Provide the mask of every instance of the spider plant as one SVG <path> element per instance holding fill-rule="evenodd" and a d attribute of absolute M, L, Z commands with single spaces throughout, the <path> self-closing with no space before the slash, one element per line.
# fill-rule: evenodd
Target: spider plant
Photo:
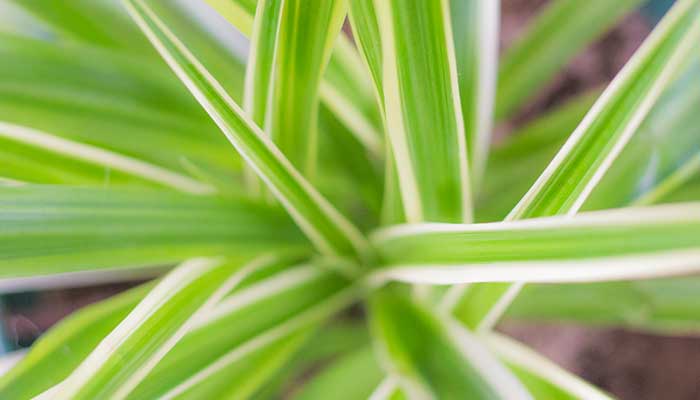
<path fill-rule="evenodd" d="M 700 150 L 698 106 L 700 102 L 700 2 L 678 0 L 610 84 L 557 105 L 499 143 L 491 138 L 496 126 L 512 118 L 572 57 L 639 5 L 639 0 L 555 0 L 545 7 L 522 36 L 498 58 L 499 1 L 462 0 L 208 0 L 209 5 L 188 1 L 149 0 L 45 2 L 38 0 L 5 1 L 0 46 L 0 287 L 6 292 L 154 277 L 147 283 L 79 311 L 42 336 L 21 361 L 0 378 L 1 399 L 349 398 L 602 399 L 610 397 L 494 329 L 502 318 L 618 325 L 671 333 L 694 331 L 698 326 L 700 281 L 689 276 L 700 268 Z M 237 33 L 249 37 L 247 52 L 235 47 Z M 353 40 L 341 30 L 347 19 Z"/>

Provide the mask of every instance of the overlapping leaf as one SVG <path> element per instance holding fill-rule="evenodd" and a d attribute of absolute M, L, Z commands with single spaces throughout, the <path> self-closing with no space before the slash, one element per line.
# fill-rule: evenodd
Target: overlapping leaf
<path fill-rule="evenodd" d="M 506 219 L 518 219 L 561 214 L 573 215 L 580 209 L 645 118 L 664 90 L 672 81 L 692 53 L 693 43 L 700 39 L 700 5 L 692 1 L 679 1 L 668 13 L 593 106 L 552 161 Z M 482 327 L 492 325 L 519 290 L 520 285 L 508 286 L 494 285 L 478 288 L 470 293 L 466 297 L 480 297 L 479 302 L 492 310 L 475 319 L 487 318 Z"/>
<path fill-rule="evenodd" d="M 246 117 L 242 109 L 232 100 L 215 80 L 145 4 L 138 0 L 128 2 L 132 15 L 164 58 L 214 120 L 232 144 L 264 181 L 311 240 L 321 252 L 335 255 L 351 252 L 362 255 L 367 251 L 364 240 L 354 226 L 342 216 L 311 186 L 262 132 L 259 128 Z"/>
<path fill-rule="evenodd" d="M 89 399 L 107 397 L 118 399 L 125 398 L 187 332 L 199 316 L 208 311 L 240 281 L 241 276 L 234 273 L 241 265 L 224 263 L 216 259 L 194 259 L 184 263 L 166 275 L 100 343 L 64 381 L 40 396 L 58 399 Z"/>
<path fill-rule="evenodd" d="M 397 377 L 400 388 L 411 398 L 431 398 L 450 399 L 454 398 L 495 399 L 501 398 L 514 399 L 530 399 L 529 394 L 511 374 L 482 345 L 454 320 L 447 317 L 440 317 L 396 291 L 385 289 L 371 297 L 371 324 L 382 355 L 385 369 Z"/>
<path fill-rule="evenodd" d="M 380 134 L 381 130 L 380 119 L 376 103 L 371 91 L 367 75 L 362 66 L 358 56 L 352 45 L 346 37 L 340 35 L 334 48 L 320 90 L 320 96 L 325 108 L 329 110 L 374 156 L 381 156 L 382 139 Z M 205 0 L 244 34 L 249 36 L 253 33 L 254 27 L 253 18 L 256 13 L 257 0 Z"/>

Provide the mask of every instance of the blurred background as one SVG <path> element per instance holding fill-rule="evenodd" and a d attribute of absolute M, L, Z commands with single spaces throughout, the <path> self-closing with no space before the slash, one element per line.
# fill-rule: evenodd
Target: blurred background
<path fill-rule="evenodd" d="M 528 343 L 564 367 L 622 399 L 700 399 L 700 339 L 691 335 L 672 337 L 614 329 L 582 327 L 564 323 L 532 324 L 506 322 L 499 329 Z M 619 25 L 576 57 L 534 101 L 506 126 L 497 127 L 501 137 L 551 107 L 589 89 L 604 85 L 612 79 L 671 4 L 673 0 L 653 0 L 621 21 Z M 59 320 L 79 308 L 133 286 L 136 282 L 0 295 L 0 353 L 12 352 L 26 347 Z M 531 18 L 546 4 L 548 0 L 502 0 L 501 44 L 503 48 L 516 39 Z M 233 34 L 230 41 L 232 53 L 246 54 L 246 42 Z M 32 23 L 26 15 L 12 14 L 11 21 L 16 24 Z M 13 11 L 7 1 L 0 0 L 0 15 L 9 15 Z M 193 10 L 200 9 L 185 0 L 182 4 Z M 200 15 L 216 24 L 218 20 L 208 15 Z"/>

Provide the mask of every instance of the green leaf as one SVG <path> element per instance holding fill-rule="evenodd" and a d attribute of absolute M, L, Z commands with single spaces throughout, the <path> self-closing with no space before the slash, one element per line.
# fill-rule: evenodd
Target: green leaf
<path fill-rule="evenodd" d="M 658 277 L 697 271 L 700 265 L 695 258 L 700 246 L 700 203 L 685 204 L 581 213 L 575 217 L 555 217 L 509 222 L 465 225 L 457 224 L 434 224 L 408 225 L 389 228 L 376 234 L 373 241 L 384 264 L 376 273 L 374 280 L 395 279 L 407 282 L 441 284 L 453 284 L 477 282 L 562 282 L 607 280 Z"/>
<path fill-rule="evenodd" d="M 306 175 L 313 176 L 316 164 L 317 146 L 318 95 L 322 72 L 328 62 L 333 44 L 341 28 L 346 12 L 346 2 L 342 0 L 319 0 L 302 4 L 302 0 L 285 0 L 280 11 L 279 30 L 276 35 L 274 66 L 272 72 L 269 105 L 269 117 L 266 122 L 265 127 L 272 139 L 295 167 Z"/>
<path fill-rule="evenodd" d="M 623 0 L 617 1 L 595 0 L 588 1 L 566 0 L 558 0 L 552 2 L 537 16 L 524 33 L 503 55 L 498 80 L 496 119 L 504 119 L 509 117 L 521 106 L 535 95 L 556 73 L 561 68 L 585 47 L 613 26 L 620 19 L 640 4 L 642 0 Z"/>
<path fill-rule="evenodd" d="M 235 273 L 241 264 L 225 263 L 216 259 L 194 259 L 180 265 L 161 280 L 112 332 L 108 334 L 86 358 L 65 380 L 43 395 L 58 399 L 125 398 L 190 329 L 198 318 L 209 310 L 240 282 L 242 275 Z"/>
<path fill-rule="evenodd" d="M 616 207 L 632 204 L 650 204 L 663 197 L 663 193 L 673 190 L 692 176 L 700 151 L 700 117 L 696 111 L 700 106 L 700 88 L 693 84 L 700 78 L 700 55 L 695 51 L 687 62 L 688 66 L 683 69 L 676 80 L 666 90 L 655 107 L 640 127 L 638 132 L 617 158 L 584 205 L 584 209 L 598 209 Z"/>
<path fill-rule="evenodd" d="M 74 283 L 82 276 L 70 273 L 80 271 L 130 271 L 135 267 L 151 267 L 151 274 L 160 270 L 165 266 L 191 257 L 227 255 L 242 257 L 264 250 L 283 249 L 301 249 L 307 246 L 300 232 L 283 213 L 268 206 L 261 206 L 244 199 L 184 195 L 175 192 L 127 189 L 85 188 L 65 186 L 28 186 L 0 187 L 0 254 L 0 272 L 3 288 L 16 290 L 45 281 L 64 280 Z"/>
<path fill-rule="evenodd" d="M 489 347 L 509 366 L 536 399 L 561 400 L 589 399 L 594 400 L 613 400 L 610 396 L 544 358 L 532 350 L 517 342 L 499 334 L 491 334 L 483 338 Z"/>
<path fill-rule="evenodd" d="M 578 212 L 645 118 L 664 90 L 682 68 L 692 52 L 693 46 L 700 38 L 700 4 L 691 0 L 681 0 L 675 4 L 599 98 L 551 162 L 530 189 L 506 218 L 510 220 L 561 214 L 572 215 Z M 491 312 L 487 313 L 487 321 L 479 326 L 487 327 L 494 323 L 521 288 L 522 283 L 510 286 L 498 285 L 478 288 L 466 296 L 479 298 L 479 303 L 493 304 Z"/>
<path fill-rule="evenodd" d="M 573 214 L 581 207 L 612 162 L 619 154 L 658 99 L 662 91 L 672 79 L 684 59 L 692 50 L 692 46 L 700 37 L 700 5 L 692 1 L 679 1 L 656 28 L 597 101 L 581 123 L 572 134 L 555 158 L 510 215 L 510 219 L 561 214 Z"/>
<path fill-rule="evenodd" d="M 469 221 L 471 217 L 471 206 L 466 145 L 457 78 L 456 64 L 447 2 L 415 1 L 409 6 L 377 1 L 374 5 L 382 42 L 383 75 L 382 80 L 385 105 L 385 119 L 397 171 L 406 217 L 409 222 L 427 221 Z"/>
<path fill-rule="evenodd" d="M 70 3 L 48 4 L 41 0 L 10 0 L 47 24 L 54 28 L 56 34 L 66 39 L 80 41 L 97 46 L 121 50 L 137 51 L 145 55 L 154 56 L 152 50 L 148 48 L 147 42 L 140 36 L 138 31 L 126 14 L 116 1 L 108 0 L 95 1 L 91 0 L 77 0 Z"/>
<path fill-rule="evenodd" d="M 599 90 L 585 93 L 558 106 L 524 125 L 502 141 L 492 147 L 488 166 L 484 180 L 476 199 L 475 215 L 477 222 L 491 222 L 502 221 L 533 184 L 564 143 L 569 133 L 574 130 L 599 95 Z"/>
<path fill-rule="evenodd" d="M 349 286 L 347 281 L 336 274 L 323 271 L 315 265 L 301 265 L 276 274 L 230 295 L 210 313 L 199 320 L 188 335 L 167 355 L 134 391 L 133 398 L 178 398 L 197 391 L 201 387 L 219 387 L 223 389 L 231 371 L 251 369 L 245 358 L 283 342 L 295 341 L 292 337 L 305 334 L 356 300 L 359 293 L 357 288 Z M 240 392 L 251 394 L 259 388 L 244 387 Z M 225 389 L 235 390 L 235 386 Z"/>
<path fill-rule="evenodd" d="M 360 62 L 359 57 L 347 37 L 340 35 L 333 50 L 320 90 L 320 95 L 324 108 L 332 112 L 337 119 L 376 157 L 381 157 L 382 152 L 381 121 L 375 100 L 371 91 L 368 77 Z M 253 17 L 256 13 L 257 0 L 206 0 L 206 2 L 216 10 L 245 35 L 252 36 L 254 29 Z"/>
<path fill-rule="evenodd" d="M 76 44 L 57 44 L 34 39 L 27 39 L 0 34 L 0 58 L 7 61 L 0 64 L 0 121 L 28 127 L 66 139 L 112 151 L 180 173 L 188 172 L 182 161 L 188 161 L 229 177 L 240 168 L 240 161 L 226 149 L 226 142 L 208 117 L 189 96 L 177 80 L 173 79 L 164 66 L 148 61 Z M 0 146 L 0 157 L 16 157 L 10 150 Z M 45 160 L 35 159 L 36 165 Z M 36 179 L 30 181 L 47 182 Z"/>
<path fill-rule="evenodd" d="M 358 47 L 372 79 L 374 89 L 383 112 L 385 111 L 385 101 L 383 80 L 382 43 L 376 11 L 373 0 L 354 0 L 350 2 L 349 18 L 353 31 L 355 42 Z M 406 220 L 397 170 L 391 146 L 386 146 L 384 191 L 381 218 L 382 224 L 395 224 L 405 222 Z"/>
<path fill-rule="evenodd" d="M 395 290 L 384 289 L 372 296 L 370 303 L 370 320 L 377 344 L 383 356 L 384 368 L 397 376 L 399 385 L 409 398 L 428 398 L 451 399 L 465 398 L 476 399 L 526 399 L 530 397 L 528 393 L 497 359 L 493 356 L 457 322 L 449 317 L 434 313 Z"/>
<path fill-rule="evenodd" d="M 43 334 L 32 346 L 27 355 L 12 369 L 0 378 L 0 397 L 15 399 L 30 399 L 65 379 L 74 368 L 78 366 L 99 342 L 121 322 L 151 288 L 151 283 L 138 287 L 106 300 L 84 308 L 60 322 L 47 333 Z"/>
<path fill-rule="evenodd" d="M 76 142 L 33 129 L 11 124 L 0 122 L 0 139 L 20 144 L 30 154 L 23 156 L 29 159 L 41 159 L 49 153 L 49 157 L 56 156 L 65 158 L 69 167 L 76 165 L 80 167 L 73 167 L 79 176 L 90 175 L 88 171 L 92 169 L 93 183 L 96 175 L 105 180 L 105 171 L 109 172 L 113 169 L 117 172 L 139 177 L 158 184 L 194 194 L 202 194 L 214 192 L 214 188 L 189 177 L 146 162 L 93 146 Z M 15 178 L 36 178 L 36 172 L 32 171 L 25 176 L 26 171 L 18 169 L 17 172 L 3 171 L 6 175 Z M 81 183 L 81 178 L 73 179 L 69 171 L 67 176 L 54 172 L 50 175 L 60 175 L 60 180 L 70 182 L 76 180 Z M 59 165 L 58 170 L 64 169 L 64 165 Z M 91 181 L 86 177 L 85 182 Z M 112 179 L 108 174 L 107 179 Z"/>
<path fill-rule="evenodd" d="M 483 176 L 490 147 L 497 74 L 500 14 L 500 2 L 493 1 L 466 0 L 468 1 L 450 1 L 451 17 L 455 47 L 459 87 L 471 176 L 472 186 L 476 189 Z"/>
<path fill-rule="evenodd" d="M 350 400 L 362 398 L 369 398 L 375 388 L 380 382 L 383 376 L 382 370 L 376 361 L 371 347 L 365 346 L 338 359 L 306 383 L 292 398 L 296 400 L 303 400 L 326 399 L 329 393 L 333 393 L 336 400 Z"/>
<path fill-rule="evenodd" d="M 322 72 L 327 64 L 334 40 L 340 30 L 345 13 L 345 1 L 322 1 L 301 7 L 293 1 L 260 0 L 257 5 L 257 13 L 251 43 L 251 61 L 248 65 L 245 109 L 257 125 L 265 127 L 265 131 L 296 167 L 308 175 L 315 175 L 317 146 L 318 95 Z"/>
<path fill-rule="evenodd" d="M 354 226 L 334 209 L 300 174 L 254 123 L 249 120 L 239 106 L 232 100 L 215 80 L 148 7 L 138 0 L 128 0 L 129 9 L 133 17 L 171 67 L 181 79 L 214 120 L 225 135 L 267 185 L 319 250 L 326 254 L 337 255 L 349 252 L 361 254 L 367 253 L 367 245 L 364 239 Z"/>
<path fill-rule="evenodd" d="M 21 399 L 29 399 L 57 384 L 69 375 L 93 350 L 127 315 L 144 297 L 154 284 L 147 284 L 80 310 L 63 321 L 42 336 L 19 365 L 0 379 L 0 396 Z M 229 296 L 290 268 L 298 260 L 298 256 L 290 256 L 268 254 L 256 258 L 241 268 L 242 279 Z"/>
<path fill-rule="evenodd" d="M 568 322 L 607 326 L 619 326 L 669 335 L 693 335 L 700 331 L 697 315 L 700 311 L 700 302 L 695 294 L 700 287 L 700 280 L 695 277 L 684 277 L 626 282 L 609 282 L 561 285 L 541 285 L 535 284 L 526 286 L 507 312 L 506 318 L 520 320 L 545 322 L 545 321 Z"/>

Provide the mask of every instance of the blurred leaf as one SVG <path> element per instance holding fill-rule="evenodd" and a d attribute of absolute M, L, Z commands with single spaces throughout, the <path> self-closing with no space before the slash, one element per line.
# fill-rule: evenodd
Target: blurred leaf
<path fill-rule="evenodd" d="M 596 0 L 587 1 L 569 0 L 558 0 L 550 3 L 531 23 L 524 34 L 508 49 L 502 57 L 501 67 L 499 72 L 496 109 L 496 118 L 500 120 L 509 117 L 521 106 L 530 99 L 567 63 L 587 45 L 607 31 L 620 19 L 640 4 L 642 0 L 622 0 L 618 1 Z"/>
<path fill-rule="evenodd" d="M 170 75 L 160 65 L 107 51 L 73 44 L 58 45 L 38 40 L 0 35 L 0 58 L 7 61 L 0 64 L 0 121 L 33 128 L 53 135 L 116 152 L 178 172 L 185 172 L 183 158 L 214 171 L 230 175 L 238 169 L 239 161 L 226 148 L 225 141 L 206 115 Z M 0 154 L 12 154 L 1 147 Z"/>
<path fill-rule="evenodd" d="M 663 191 L 673 190 L 664 187 L 666 178 L 672 179 L 671 185 L 680 186 L 686 180 L 691 177 L 700 153 L 700 116 L 697 111 L 700 107 L 700 87 L 694 84 L 700 77 L 700 54 L 694 52 L 679 77 L 666 91 L 639 129 L 635 136 L 620 154 L 584 205 L 584 209 L 599 209 L 623 206 L 641 201 L 650 204 L 660 199 Z"/>
<path fill-rule="evenodd" d="M 8 147 L 13 147 L 13 154 L 5 155 L 5 159 L 10 158 L 10 167 L 14 165 L 15 169 L 2 168 L 3 176 L 28 180 L 55 180 L 66 183 L 111 182 L 111 171 L 115 169 L 118 180 L 120 173 L 135 176 L 160 185 L 195 194 L 214 193 L 214 188 L 189 177 L 133 158 L 96 147 L 65 139 L 40 131 L 11 124 L 0 122 L 0 140 L 11 142 Z M 33 160 L 51 161 L 62 161 L 49 172 L 47 168 L 31 168 Z M 15 150 L 24 150 L 24 155 Z M 29 170 L 20 168 L 29 165 Z"/>
<path fill-rule="evenodd" d="M 58 275 L 56 279 L 77 280 L 76 276 L 65 273 L 77 271 L 107 271 L 114 269 L 141 267 L 160 267 L 192 257 L 227 255 L 242 257 L 264 250 L 304 248 L 306 243 L 299 231 L 281 211 L 243 199 L 185 195 L 174 192 L 148 190 L 84 188 L 65 186 L 28 186 L 0 187 L 1 252 L 0 269 L 4 286 L 18 288 L 34 281 L 41 282 L 45 275 Z"/>
<path fill-rule="evenodd" d="M 385 289 L 373 295 L 370 302 L 371 326 L 383 356 L 384 368 L 397 375 L 399 385 L 409 398 L 469 399 L 529 399 L 529 395 L 516 379 L 473 337 L 457 322 L 449 317 L 437 315 L 424 307 L 410 300 L 399 292 Z"/>
<path fill-rule="evenodd" d="M 482 180 L 488 156 L 491 141 L 493 113 L 498 65 L 498 56 L 500 13 L 500 1 L 467 0 L 465 1 L 450 1 L 451 15 L 455 48 L 459 87 L 470 168 L 472 187 L 477 188 Z"/>
<path fill-rule="evenodd" d="M 32 346 L 27 355 L 12 369 L 0 378 L 0 397 L 19 400 L 32 398 L 66 378 L 107 334 L 112 331 L 145 295 L 152 288 L 151 283 L 138 287 L 106 300 L 86 307 L 60 322 L 47 333 L 43 334 Z"/>
<path fill-rule="evenodd" d="M 292 398 L 298 400 L 326 399 L 331 392 L 335 400 L 350 400 L 370 397 L 374 389 L 380 382 L 383 376 L 382 370 L 375 360 L 371 347 L 365 346 L 350 353 L 340 358 L 304 384 L 299 393 L 295 394 Z"/>
<path fill-rule="evenodd" d="M 527 285 L 506 313 L 507 318 L 520 320 L 568 322 L 610 326 L 620 326 L 667 334 L 697 334 L 700 330 L 700 324 L 697 319 L 700 307 L 696 294 L 700 286 L 700 280 L 695 277 L 684 277 L 628 282 L 607 282 L 584 284 L 554 285 Z"/>
<path fill-rule="evenodd" d="M 490 334 L 484 338 L 489 347 L 509 366 L 536 399 L 561 400 L 574 400 L 578 399 L 595 400 L 612 400 L 611 397 L 574 375 L 561 368 L 532 350 L 517 342 L 499 334 Z"/>
<path fill-rule="evenodd" d="M 125 398 L 190 329 L 200 315 L 207 312 L 240 281 L 241 275 L 235 272 L 240 268 L 240 264 L 226 263 L 216 259 L 193 259 L 182 264 L 166 275 L 98 345 L 66 379 L 50 390 L 52 399 L 64 399 Z"/>
<path fill-rule="evenodd" d="M 356 288 L 349 287 L 347 281 L 332 273 L 324 272 L 315 265 L 303 265 L 287 270 L 232 294 L 196 324 L 192 331 L 167 355 L 134 391 L 133 398 L 175 398 L 186 397 L 203 389 L 212 390 L 206 398 L 219 398 L 223 395 L 213 393 L 238 393 L 242 398 L 257 391 L 260 387 L 239 386 L 229 381 L 232 375 L 247 373 L 256 374 L 264 372 L 251 368 L 247 357 L 262 353 L 261 357 L 278 366 L 285 359 L 274 361 L 275 354 L 267 351 L 270 347 L 284 346 L 284 342 L 293 347 L 302 345 L 293 338 L 302 336 L 354 301 L 359 294 Z M 263 375 L 271 376 L 275 368 L 270 368 Z M 288 349 L 287 356 L 291 356 L 295 349 Z"/>
<path fill-rule="evenodd" d="M 155 55 L 121 7 L 118 1 L 108 0 L 73 0 L 69 3 L 63 2 L 53 2 L 47 3 L 43 0 L 10 0 L 54 28 L 57 34 L 71 40 L 81 41 L 101 47 L 133 51 L 137 51 L 145 55 L 153 56 Z"/>
<path fill-rule="evenodd" d="M 522 219 L 560 214 L 570 216 L 578 212 L 645 118 L 664 90 L 672 81 L 692 53 L 692 44 L 700 40 L 700 4 L 691 0 L 680 0 L 653 31 L 595 103 L 548 166 L 521 200 L 507 216 L 507 220 Z M 493 325 L 522 287 L 521 283 L 513 285 L 489 285 L 470 290 L 466 297 L 479 298 L 480 304 L 485 300 L 489 312 L 480 314 L 486 319 L 479 325 L 483 328 Z"/>

